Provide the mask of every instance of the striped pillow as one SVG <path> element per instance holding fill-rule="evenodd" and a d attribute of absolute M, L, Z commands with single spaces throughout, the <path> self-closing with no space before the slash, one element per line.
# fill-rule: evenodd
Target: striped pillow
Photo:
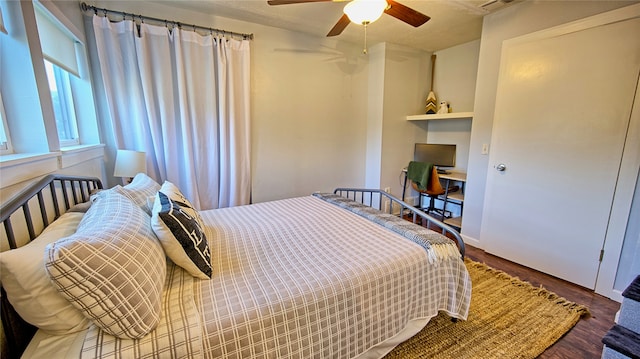
<path fill-rule="evenodd" d="M 55 287 L 70 303 L 106 332 L 120 338 L 141 338 L 155 328 L 160 319 L 162 294 L 166 272 L 166 259 L 162 248 L 151 230 L 150 218 L 143 210 L 121 194 L 113 191 L 104 191 L 97 194 L 94 202 L 81 221 L 75 234 L 48 245 L 45 250 L 45 268 Z"/>
<path fill-rule="evenodd" d="M 112 190 L 116 191 L 128 198 L 135 204 L 140 207 L 150 216 L 152 207 L 148 205 L 148 197 L 154 197 L 161 186 L 154 180 L 145 174 L 143 173 L 138 173 L 133 179 L 133 181 L 125 186 L 115 186 Z"/>

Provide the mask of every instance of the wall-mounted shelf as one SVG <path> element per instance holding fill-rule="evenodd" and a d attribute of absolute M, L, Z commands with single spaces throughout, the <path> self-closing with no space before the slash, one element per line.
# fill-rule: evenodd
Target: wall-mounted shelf
<path fill-rule="evenodd" d="M 436 120 L 441 120 L 464 119 L 471 119 L 473 116 L 473 112 L 453 112 L 455 113 L 439 114 L 432 114 L 414 115 L 406 116 L 406 120 L 411 121 Z"/>

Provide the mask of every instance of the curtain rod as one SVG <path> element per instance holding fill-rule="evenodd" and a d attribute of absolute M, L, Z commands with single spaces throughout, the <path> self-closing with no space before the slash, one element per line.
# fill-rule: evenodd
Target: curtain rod
<path fill-rule="evenodd" d="M 96 7 L 96 6 L 86 4 L 84 1 L 81 5 L 82 12 L 93 11 L 97 16 L 99 12 L 103 12 L 105 16 L 109 13 L 123 16 L 124 20 L 129 15 L 133 20 L 136 19 L 153 21 L 166 24 L 165 25 L 171 24 L 180 28 L 184 27 L 187 28 L 193 28 L 193 32 L 197 29 L 207 31 L 213 33 L 220 33 L 224 35 L 240 36 L 244 39 L 253 40 L 253 34 L 247 34 L 213 28 L 190 24 L 181 23 L 181 22 L 163 19 L 119 11 Z"/>

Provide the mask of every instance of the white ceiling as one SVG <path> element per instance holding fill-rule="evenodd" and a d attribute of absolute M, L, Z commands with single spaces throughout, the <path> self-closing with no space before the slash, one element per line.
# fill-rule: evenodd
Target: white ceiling
<path fill-rule="evenodd" d="M 429 21 L 420 27 L 415 28 L 395 18 L 385 14 L 377 21 L 369 25 L 367 33 L 367 41 L 369 45 L 379 42 L 390 42 L 428 51 L 436 51 L 481 38 L 482 19 L 484 15 L 508 5 L 500 0 L 486 7 L 480 7 L 489 0 L 397 0 L 401 3 L 431 17 Z M 209 13 L 225 17 L 321 36 L 325 36 L 342 15 L 345 2 L 323 2 L 270 6 L 266 0 L 214 0 L 204 1 L 182 0 L 159 0 L 153 1 L 169 6 Z M 364 42 L 364 30 L 362 26 L 351 23 L 339 37 L 343 40 L 354 42 Z"/>

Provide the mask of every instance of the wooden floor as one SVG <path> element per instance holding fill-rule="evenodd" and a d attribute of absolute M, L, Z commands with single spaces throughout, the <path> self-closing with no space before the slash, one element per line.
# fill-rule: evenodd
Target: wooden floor
<path fill-rule="evenodd" d="M 600 340 L 613 325 L 615 316 L 620 307 L 620 303 L 597 294 L 585 288 L 518 264 L 487 253 L 479 249 L 466 244 L 466 257 L 477 262 L 481 262 L 528 282 L 535 286 L 541 286 L 568 300 L 589 307 L 590 316 L 583 317 L 569 332 L 551 347 L 538 357 L 544 359 L 557 358 L 580 359 L 601 358 L 603 344 Z M 430 229 L 439 230 L 438 226 L 431 226 Z"/>
<path fill-rule="evenodd" d="M 602 351 L 601 339 L 609 329 L 613 326 L 616 313 L 620 308 L 620 304 L 584 288 L 495 256 L 473 247 L 466 245 L 466 254 L 468 258 L 479 262 L 483 262 L 492 267 L 503 271 L 522 280 L 529 282 L 535 286 L 541 286 L 571 301 L 587 306 L 591 314 L 591 317 L 583 317 L 572 330 L 551 347 L 546 350 L 539 358 L 600 358 Z"/>

